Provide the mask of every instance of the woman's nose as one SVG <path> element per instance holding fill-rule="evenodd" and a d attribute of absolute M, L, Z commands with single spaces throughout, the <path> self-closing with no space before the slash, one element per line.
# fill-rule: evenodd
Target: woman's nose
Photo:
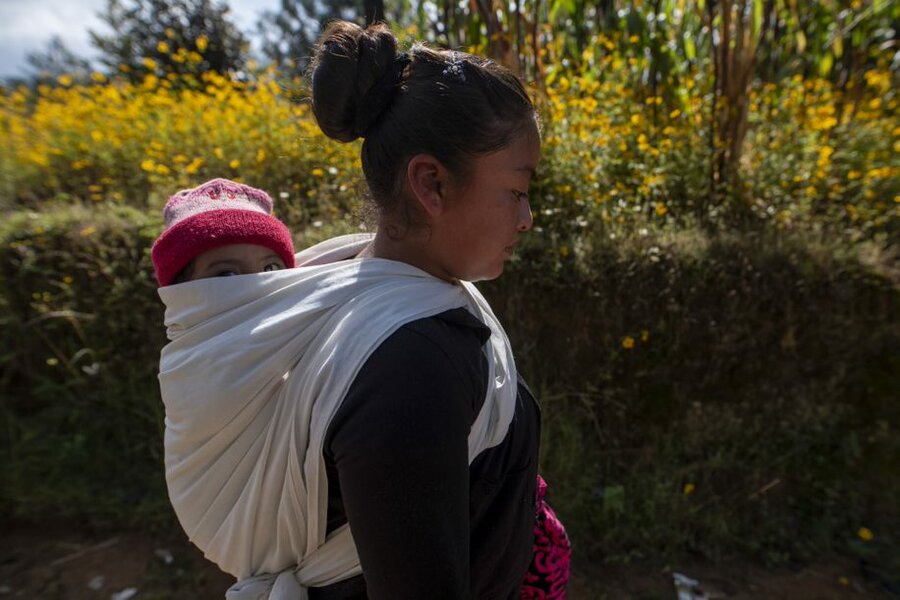
<path fill-rule="evenodd" d="M 533 224 L 533 217 L 529 201 L 527 197 L 523 197 L 519 207 L 518 223 L 517 230 L 523 232 L 530 230 Z"/>

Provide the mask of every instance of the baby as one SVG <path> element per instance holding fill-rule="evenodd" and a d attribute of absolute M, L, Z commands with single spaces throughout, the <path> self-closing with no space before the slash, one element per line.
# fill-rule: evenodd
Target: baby
<path fill-rule="evenodd" d="M 205 278 L 249 274 L 294 267 L 294 249 L 291 234 L 285 225 L 272 215 L 274 201 L 263 191 L 225 179 L 214 179 L 195 188 L 179 191 L 167 201 L 164 211 L 165 229 L 153 245 L 151 255 L 156 277 L 160 287 Z"/>

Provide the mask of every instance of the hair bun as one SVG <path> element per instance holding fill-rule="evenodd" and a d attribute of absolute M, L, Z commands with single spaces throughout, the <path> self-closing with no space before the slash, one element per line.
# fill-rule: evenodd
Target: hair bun
<path fill-rule="evenodd" d="M 353 23 L 336 20 L 327 27 L 321 38 L 312 67 L 312 100 L 313 112 L 322 131 L 329 137 L 346 142 L 363 137 L 390 102 L 404 64 L 397 59 L 397 41 L 386 25 L 379 23 L 364 29 Z"/>

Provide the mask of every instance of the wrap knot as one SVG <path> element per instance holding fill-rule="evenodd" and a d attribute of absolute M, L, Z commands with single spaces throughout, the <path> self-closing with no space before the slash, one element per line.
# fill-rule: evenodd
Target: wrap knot
<path fill-rule="evenodd" d="M 308 600 L 308 589 L 299 583 L 293 569 L 289 569 L 276 574 L 263 574 L 242 580 L 233 585 L 226 593 L 226 600 Z"/>

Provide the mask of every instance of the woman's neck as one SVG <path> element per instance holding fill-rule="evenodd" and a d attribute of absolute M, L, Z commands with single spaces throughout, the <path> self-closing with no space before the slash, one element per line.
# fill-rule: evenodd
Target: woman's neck
<path fill-rule="evenodd" d="M 457 279 L 444 269 L 429 242 L 428 232 L 412 228 L 407 231 L 402 237 L 393 238 L 388 235 L 386 227 L 379 227 L 374 239 L 358 256 L 363 257 L 371 257 L 387 259 L 406 263 L 418 268 L 436 277 L 455 284 Z"/>

